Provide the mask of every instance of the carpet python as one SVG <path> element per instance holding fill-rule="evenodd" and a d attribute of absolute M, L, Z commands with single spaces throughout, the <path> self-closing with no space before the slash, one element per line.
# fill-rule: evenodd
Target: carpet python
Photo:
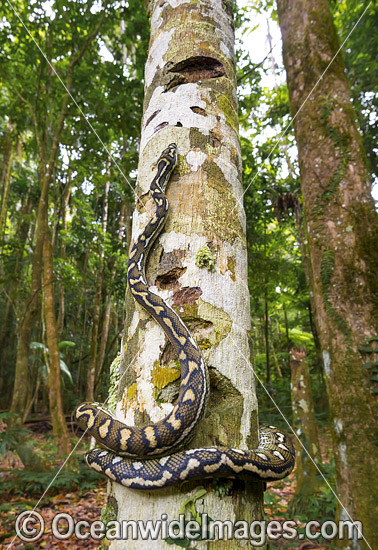
<path fill-rule="evenodd" d="M 163 227 L 168 210 L 168 203 L 165 193 L 166 186 L 177 161 L 177 146 L 171 143 L 163 152 L 157 161 L 157 172 L 150 185 L 150 193 L 156 207 L 155 213 L 137 239 L 130 252 L 128 268 L 128 284 L 134 298 L 157 322 L 163 329 L 179 359 L 181 371 L 181 381 L 179 395 L 171 413 L 159 422 L 141 427 L 125 425 L 97 403 L 84 403 L 78 406 L 75 412 L 75 420 L 81 428 L 88 431 L 101 446 L 87 453 L 86 460 L 90 467 L 126 487 L 149 490 L 165 487 L 188 480 L 209 477 L 248 477 L 269 481 L 281 479 L 290 473 L 294 466 L 295 452 L 291 441 L 285 433 L 272 426 L 259 428 L 259 446 L 254 450 L 247 450 L 213 447 L 183 450 L 194 434 L 194 430 L 203 416 L 209 393 L 209 377 L 201 352 L 184 323 L 173 309 L 148 287 L 145 274 L 146 261 L 151 247 Z"/>

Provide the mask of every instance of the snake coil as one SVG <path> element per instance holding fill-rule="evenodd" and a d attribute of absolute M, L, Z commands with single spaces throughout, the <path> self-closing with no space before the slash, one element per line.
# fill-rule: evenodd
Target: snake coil
<path fill-rule="evenodd" d="M 187 445 L 204 413 L 209 393 L 209 377 L 201 353 L 187 328 L 175 311 L 159 296 L 151 291 L 146 283 L 145 266 L 150 248 L 163 227 L 168 210 L 168 203 L 165 193 L 166 185 L 177 162 L 177 144 L 170 144 L 163 152 L 157 161 L 157 172 L 150 185 L 150 193 L 156 205 L 155 213 L 137 239 L 130 252 L 128 268 L 128 282 L 130 290 L 136 301 L 155 318 L 169 339 L 179 359 L 181 371 L 181 381 L 179 395 L 171 413 L 159 422 L 141 427 L 125 425 L 97 403 L 84 403 L 78 406 L 75 412 L 75 418 L 80 427 L 90 433 L 101 446 L 87 453 L 86 460 L 89 466 L 114 481 L 135 489 L 148 490 L 169 486 L 187 480 L 218 476 L 225 477 L 241 476 L 270 481 L 281 479 L 290 473 L 294 467 L 295 453 L 291 440 L 285 433 L 272 426 L 259 428 L 259 446 L 254 451 L 215 447 L 181 450 Z"/>

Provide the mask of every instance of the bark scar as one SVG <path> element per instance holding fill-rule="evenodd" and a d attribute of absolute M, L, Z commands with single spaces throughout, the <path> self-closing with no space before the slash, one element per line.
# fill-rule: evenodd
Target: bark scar
<path fill-rule="evenodd" d="M 182 84 L 192 83 L 215 78 L 219 78 L 226 75 L 225 66 L 217 59 L 205 56 L 194 56 L 180 62 L 167 67 L 167 73 L 172 73 L 172 78 L 165 87 L 165 92 Z"/>
<path fill-rule="evenodd" d="M 147 120 L 145 124 L 145 129 L 151 121 L 161 112 L 161 109 L 159 109 L 153 113 Z"/>
<path fill-rule="evenodd" d="M 171 269 L 165 273 L 157 276 L 155 282 L 156 286 L 160 289 L 165 289 L 174 290 L 180 286 L 178 280 L 186 270 L 186 268 L 181 268 L 176 266 Z"/>
<path fill-rule="evenodd" d="M 193 304 L 202 294 L 202 290 L 198 287 L 185 287 L 180 290 L 174 293 L 173 298 L 173 304 L 176 305 Z"/>

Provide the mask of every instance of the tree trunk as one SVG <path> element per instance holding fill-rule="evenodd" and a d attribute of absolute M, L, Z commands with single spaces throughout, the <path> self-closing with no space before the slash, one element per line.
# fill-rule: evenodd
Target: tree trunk
<path fill-rule="evenodd" d="M 357 130 L 342 58 L 339 53 L 327 69 L 338 48 L 338 42 L 327 0 L 278 0 L 278 10 L 284 45 L 284 62 L 286 67 L 291 106 L 298 149 L 311 270 L 313 283 L 316 321 L 323 355 L 329 398 L 336 458 L 338 496 L 344 508 L 338 512 L 341 519 L 348 519 L 348 514 L 363 523 L 365 538 L 372 547 L 378 547 L 378 535 L 375 513 L 378 490 L 378 457 L 375 444 L 378 438 L 375 390 L 367 364 L 378 335 L 378 286 L 377 282 L 378 248 L 378 221 L 370 191 L 370 186 L 360 136 Z M 339 547 L 349 548 L 350 542 L 339 540 Z"/>
<path fill-rule="evenodd" d="M 271 377 L 270 359 L 269 340 L 269 315 L 268 292 L 268 273 L 264 265 L 264 334 L 265 346 L 266 368 L 266 384 L 269 385 Z M 264 217 L 264 261 L 267 262 L 267 251 L 266 253 L 267 245 L 267 235 L 266 220 Z"/>
<path fill-rule="evenodd" d="M 94 309 L 91 334 L 91 341 L 88 367 L 86 391 L 86 401 L 93 401 L 97 370 L 98 360 L 98 347 L 100 319 L 102 300 L 102 289 L 105 266 L 105 251 L 104 253 L 108 215 L 108 202 L 110 183 L 110 172 L 108 169 L 108 177 L 105 184 L 103 209 L 102 216 L 102 242 L 100 251 L 99 266 L 96 282 L 96 288 Z"/>
<path fill-rule="evenodd" d="M 66 184 L 62 193 L 61 202 L 61 227 L 62 231 L 65 231 L 67 227 L 67 210 L 70 196 L 71 192 L 71 168 L 69 168 L 67 175 L 67 180 Z M 59 336 L 63 330 L 64 326 L 65 306 L 65 292 L 64 281 L 60 281 L 59 286 L 59 309 L 57 323 L 57 327 Z M 62 237 L 60 248 L 60 257 L 62 260 L 66 260 L 66 245 L 65 236 Z"/>
<path fill-rule="evenodd" d="M 102 258 L 101 260 L 101 264 L 97 275 L 95 297 L 94 301 L 92 323 L 90 341 L 90 348 L 86 381 L 86 388 L 85 397 L 86 401 L 94 401 L 94 392 L 96 371 L 96 367 L 98 344 L 98 338 L 100 319 L 100 313 L 102 297 L 103 267 Z"/>
<path fill-rule="evenodd" d="M 252 448 L 257 444 L 257 406 L 250 356 L 250 321 L 244 212 L 242 207 L 241 164 L 237 115 L 232 2 L 201 0 L 195 4 L 154 0 L 151 4 L 151 41 L 145 76 L 146 87 L 138 181 L 139 200 L 133 223 L 133 241 L 143 228 L 155 209 L 147 195 L 157 158 L 170 142 L 178 143 L 179 164 L 168 185 L 167 193 L 170 209 L 164 232 L 152 250 L 146 275 L 149 283 L 178 312 L 202 350 L 211 376 L 211 394 L 207 416 L 201 423 L 191 446 L 215 445 Z M 117 413 L 129 423 L 160 420 L 170 411 L 179 386 L 176 357 L 162 330 L 134 301 L 127 292 L 127 315 L 121 361 L 121 378 Z M 186 501 L 192 513 L 208 513 L 211 518 L 227 520 L 243 519 L 249 522 L 262 518 L 262 483 L 230 482 L 220 499 L 220 483 L 203 480 L 157 491 L 138 493 L 116 484 L 112 485 L 107 508 L 113 509 L 119 520 L 130 519 L 140 520 L 159 519 L 164 512 L 169 520 L 178 519 L 179 511 Z M 168 549 L 172 547 L 162 540 L 145 540 L 112 541 L 111 549 Z M 247 541 L 222 541 L 196 541 L 196 548 L 218 550 L 243 547 Z M 198 493 L 198 485 L 206 489 Z"/>
<path fill-rule="evenodd" d="M 265 346 L 266 368 L 266 384 L 269 385 L 270 383 L 270 361 L 269 338 L 269 315 L 268 304 L 267 281 L 267 277 L 265 274 L 264 293 L 264 336 Z"/>
<path fill-rule="evenodd" d="M 46 334 L 49 353 L 49 372 L 48 376 L 49 392 L 49 405 L 52 421 L 54 437 L 55 437 L 58 449 L 59 456 L 67 456 L 71 449 L 63 408 L 61 392 L 61 383 L 60 358 L 58 344 L 58 335 L 57 324 L 54 306 L 53 269 L 53 251 L 46 219 L 45 236 L 43 250 L 43 293 Z"/>
<path fill-rule="evenodd" d="M 317 485 L 316 476 L 318 472 L 314 462 L 318 465 L 322 463 L 312 396 L 310 375 L 306 360 L 306 350 L 293 348 L 290 351 L 291 385 L 291 398 L 293 414 L 293 427 L 304 447 L 295 438 L 296 456 L 296 487 L 291 506 L 292 513 L 305 512 L 308 501 L 308 497 L 312 495 L 316 492 Z"/>
<path fill-rule="evenodd" d="M 49 185 L 48 178 L 41 173 L 41 194 L 39 202 L 37 218 L 37 237 L 33 255 L 31 283 L 31 291 L 27 302 L 19 325 L 17 346 L 16 369 L 12 400 L 10 411 L 17 413 L 22 418 L 26 410 L 29 381 L 28 363 L 31 337 L 39 307 L 39 294 L 41 285 L 42 265 L 42 253 L 44 237 L 44 229 L 43 220 L 47 218 L 48 193 Z M 43 167 L 43 161 L 39 164 Z"/>
<path fill-rule="evenodd" d="M 113 302 L 112 296 L 114 279 L 116 274 L 117 266 L 116 257 L 109 268 L 110 274 L 109 281 L 107 285 L 107 291 L 105 299 L 105 306 L 102 318 L 102 322 L 101 339 L 96 361 L 96 365 L 95 388 L 96 388 L 100 378 L 104 363 L 107 344 L 108 340 L 111 321 L 111 314 Z M 119 218 L 117 237 L 118 244 L 121 245 L 123 236 L 123 232 L 125 225 L 125 201 L 123 201 L 120 211 Z"/>
<path fill-rule="evenodd" d="M 112 302 L 112 287 L 111 289 L 112 281 L 112 277 L 109 283 L 109 292 L 107 297 L 102 318 L 102 323 L 100 344 L 97 355 L 96 360 L 95 385 L 95 390 L 97 386 L 100 379 L 101 374 L 104 362 L 107 343 L 108 341 L 110 325 Z"/>
<path fill-rule="evenodd" d="M 6 220 L 8 199 L 12 169 L 14 148 L 13 143 L 12 127 L 9 125 L 9 132 L 7 136 L 5 147 L 4 158 L 3 171 L 1 184 L 1 192 L 2 196 L 1 198 L 0 221 L 0 242 L 1 242 L 3 235 L 4 228 L 6 224 Z"/>

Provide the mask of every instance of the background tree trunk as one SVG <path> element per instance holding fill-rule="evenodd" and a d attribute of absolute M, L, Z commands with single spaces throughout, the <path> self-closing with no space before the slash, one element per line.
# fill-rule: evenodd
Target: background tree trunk
<path fill-rule="evenodd" d="M 48 178 L 42 171 L 41 176 L 41 194 L 38 207 L 37 224 L 37 233 L 36 242 L 33 254 L 31 285 L 30 294 L 25 306 L 19 325 L 17 347 L 16 369 L 15 376 L 11 407 L 11 411 L 16 413 L 22 418 L 26 409 L 29 380 L 28 364 L 32 332 L 39 307 L 39 295 L 41 286 L 42 264 L 42 255 L 44 236 L 44 220 L 47 219 L 48 195 L 49 183 Z M 43 166 L 43 159 L 40 165 Z"/>
<path fill-rule="evenodd" d="M 329 398 L 336 457 L 338 496 L 346 509 L 339 510 L 340 519 L 347 519 L 347 511 L 353 518 L 363 523 L 365 536 L 371 547 L 378 547 L 375 513 L 378 490 L 376 442 L 378 438 L 378 428 L 373 387 L 374 381 L 370 380 L 367 356 L 372 353 L 378 334 L 378 288 L 376 272 L 378 263 L 378 221 L 371 194 L 364 153 L 355 121 L 341 55 L 337 56 L 307 101 L 308 96 L 337 51 L 338 42 L 327 0 L 278 0 L 278 10 L 283 39 L 284 55 L 291 106 L 298 149 L 313 284 L 316 319 L 323 355 Z M 338 545 L 346 548 L 351 543 L 339 540 Z"/>
<path fill-rule="evenodd" d="M 93 401 L 96 378 L 96 374 L 98 371 L 98 360 L 99 334 L 101 310 L 103 303 L 103 294 L 102 290 L 105 271 L 105 240 L 107 228 L 108 216 L 108 202 L 110 182 L 110 171 L 108 168 L 108 176 L 104 186 L 102 221 L 102 235 L 103 239 L 100 248 L 98 273 L 96 283 L 96 288 L 93 319 L 92 323 L 90 353 L 88 366 L 86 392 L 86 401 Z"/>
<path fill-rule="evenodd" d="M 310 375 L 306 359 L 306 350 L 293 348 L 290 351 L 291 385 L 292 406 L 293 414 L 293 428 L 303 444 L 303 448 L 297 439 L 295 439 L 296 455 L 296 487 L 291 506 L 291 513 L 305 512 L 308 501 L 308 497 L 315 494 L 317 486 L 316 478 L 318 471 L 314 463 L 315 462 L 318 466 L 321 462 L 321 456 L 312 396 Z"/>
<path fill-rule="evenodd" d="M 65 457 L 69 454 L 71 447 L 63 408 L 61 390 L 61 382 L 60 359 L 58 343 L 58 334 L 54 303 L 53 270 L 53 252 L 46 220 L 45 236 L 43 250 L 43 299 L 47 341 L 49 353 L 48 359 L 49 367 L 48 379 L 49 389 L 49 406 L 52 419 L 53 431 L 57 444 L 59 455 Z"/>
<path fill-rule="evenodd" d="M 61 201 L 61 213 L 60 217 L 61 229 L 64 233 L 65 232 L 67 228 L 67 212 L 71 191 L 71 167 L 68 170 L 66 183 L 62 192 Z M 57 322 L 57 328 L 59 336 L 62 332 L 64 327 L 65 305 L 65 290 L 64 281 L 59 281 L 59 306 Z M 65 261 L 66 258 L 66 235 L 64 234 L 60 244 L 60 258 Z"/>
<path fill-rule="evenodd" d="M 250 355 L 250 320 L 244 213 L 242 206 L 241 168 L 236 93 L 232 3 L 203 0 L 195 4 L 151 1 L 151 42 L 145 73 L 145 99 L 138 181 L 139 196 L 143 198 L 134 214 L 133 239 L 141 232 L 155 209 L 147 195 L 153 175 L 153 167 L 164 148 L 171 142 L 177 142 L 179 163 L 169 183 L 167 192 L 170 208 L 164 232 L 151 252 L 146 276 L 149 284 L 176 309 L 202 349 L 211 377 L 211 396 L 207 414 L 200 426 L 191 446 L 216 445 L 251 448 L 257 444 L 257 406 Z M 128 292 L 125 334 L 121 363 L 121 378 L 117 413 L 129 423 L 160 420 L 171 408 L 179 387 L 176 357 L 162 330 L 134 301 Z M 251 521 L 262 518 L 262 483 L 230 482 L 223 497 L 219 498 L 219 483 L 205 480 L 200 485 L 206 488 L 198 494 L 195 482 L 155 492 L 132 493 L 133 506 L 130 510 L 130 491 L 114 483 L 108 498 L 108 504 L 120 519 L 158 519 L 165 512 L 170 520 L 176 519 L 184 502 L 215 519 Z M 171 547 L 161 540 L 133 541 L 112 541 L 111 549 L 162 549 Z M 196 542 L 196 548 L 238 548 L 246 543 L 235 541 Z"/>
<path fill-rule="evenodd" d="M 0 214 L 0 243 L 3 236 L 3 233 L 6 222 L 7 208 L 11 177 L 13 160 L 14 149 L 13 140 L 12 127 L 9 123 L 9 128 L 5 143 L 3 161 L 3 169 L 1 181 L 1 189 L 0 187 L 1 198 L 0 205 L 1 203 Z"/>
<path fill-rule="evenodd" d="M 101 338 L 96 360 L 96 369 L 95 390 L 100 379 L 101 374 L 105 361 L 105 357 L 108 341 L 111 322 L 111 316 L 113 301 L 113 285 L 116 273 L 117 263 L 116 257 L 109 266 L 109 273 L 108 282 L 106 288 L 106 295 L 104 298 L 105 305 L 102 320 Z M 125 224 L 125 201 L 123 201 L 120 209 L 118 227 L 117 238 L 119 246 L 121 246 Z"/>

